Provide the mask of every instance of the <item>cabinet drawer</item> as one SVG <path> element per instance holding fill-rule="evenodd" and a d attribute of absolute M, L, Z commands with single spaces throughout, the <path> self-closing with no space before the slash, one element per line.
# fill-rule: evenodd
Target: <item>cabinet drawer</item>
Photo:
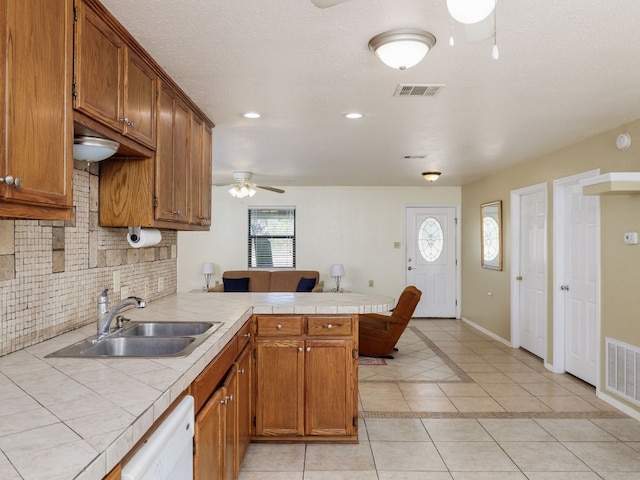
<path fill-rule="evenodd" d="M 301 335 L 304 333 L 303 324 L 303 318 L 300 316 L 294 316 L 278 315 L 277 317 L 269 316 L 263 316 L 257 315 L 257 335 L 280 336 Z"/>
<path fill-rule="evenodd" d="M 353 329 L 353 321 L 351 316 L 315 316 L 307 318 L 307 334 L 310 336 L 351 336 Z"/>

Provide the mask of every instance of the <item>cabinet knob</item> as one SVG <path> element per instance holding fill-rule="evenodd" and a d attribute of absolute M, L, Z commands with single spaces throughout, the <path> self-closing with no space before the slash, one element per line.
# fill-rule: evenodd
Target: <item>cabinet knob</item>
<path fill-rule="evenodd" d="M 282 328 L 282 325 L 280 324 L 279 324 L 275 327 L 279 330 L 283 329 Z"/>
<path fill-rule="evenodd" d="M 238 370 L 239 375 L 240 374 L 244 374 L 245 373 L 245 369 L 242 368 Z"/>
<path fill-rule="evenodd" d="M 178 215 L 182 215 L 182 211 L 181 210 L 177 210 L 173 212 L 174 214 Z"/>
<path fill-rule="evenodd" d="M 327 329 L 331 330 L 333 328 L 332 324 L 328 324 L 327 327 Z"/>
<path fill-rule="evenodd" d="M 14 177 L 10 175 L 6 175 L 5 177 L 0 177 L 0 183 L 4 182 L 5 184 L 10 186 L 21 187 L 21 179 L 18 177 Z"/>
<path fill-rule="evenodd" d="M 303 350 L 303 348 L 302 347 L 298 347 L 298 352 L 302 352 Z"/>
<path fill-rule="evenodd" d="M 306 350 L 306 352 L 310 352 L 311 351 L 311 347 L 307 347 Z"/>
<path fill-rule="evenodd" d="M 132 127 L 132 128 L 135 127 L 135 122 L 133 121 L 129 121 L 128 123 L 127 121 L 127 126 Z"/>
<path fill-rule="evenodd" d="M 128 117 L 122 117 L 118 120 L 120 120 L 120 122 L 128 125 L 129 124 L 129 120 Z"/>
<path fill-rule="evenodd" d="M 250 332 L 243 335 L 243 337 L 251 338 L 249 337 L 251 337 L 251 333 Z"/>

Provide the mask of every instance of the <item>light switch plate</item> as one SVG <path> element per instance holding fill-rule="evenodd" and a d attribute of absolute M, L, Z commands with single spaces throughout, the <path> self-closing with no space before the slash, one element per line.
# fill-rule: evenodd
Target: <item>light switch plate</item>
<path fill-rule="evenodd" d="M 624 243 L 628 245 L 634 245 L 638 244 L 638 232 L 626 232 L 624 235 Z"/>

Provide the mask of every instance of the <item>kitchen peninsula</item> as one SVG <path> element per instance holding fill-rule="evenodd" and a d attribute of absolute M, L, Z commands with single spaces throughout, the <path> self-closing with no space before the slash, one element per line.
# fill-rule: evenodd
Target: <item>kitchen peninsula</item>
<path fill-rule="evenodd" d="M 0 448 L 4 454 L 0 458 L 0 478 L 46 479 L 101 479 L 118 464 L 172 404 L 191 386 L 217 355 L 221 353 L 254 316 L 272 317 L 281 314 L 284 323 L 287 318 L 304 317 L 327 318 L 391 310 L 395 300 L 386 296 L 359 294 L 231 293 L 227 294 L 181 293 L 152 302 L 147 308 L 127 310 L 124 315 L 134 321 L 219 321 L 225 324 L 188 356 L 176 358 L 118 358 L 99 359 L 77 358 L 44 358 L 45 355 L 96 333 L 96 325 L 92 324 L 0 358 Z"/>

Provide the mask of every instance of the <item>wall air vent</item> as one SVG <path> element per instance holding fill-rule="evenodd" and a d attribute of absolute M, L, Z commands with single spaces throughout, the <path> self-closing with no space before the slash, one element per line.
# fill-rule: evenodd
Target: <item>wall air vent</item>
<path fill-rule="evenodd" d="M 640 406 L 640 349 L 637 347 L 606 337 L 606 390 L 613 392 L 634 404 Z"/>
<path fill-rule="evenodd" d="M 439 84 L 399 84 L 394 93 L 394 96 L 429 96 L 431 97 L 437 95 L 438 93 L 445 85 Z"/>

